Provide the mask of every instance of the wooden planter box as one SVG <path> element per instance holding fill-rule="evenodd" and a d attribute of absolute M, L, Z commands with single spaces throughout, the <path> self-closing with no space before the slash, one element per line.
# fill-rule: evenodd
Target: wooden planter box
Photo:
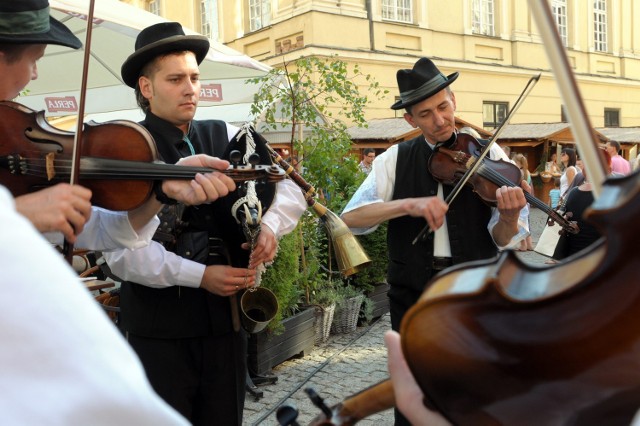
<path fill-rule="evenodd" d="M 313 349 L 315 337 L 314 322 L 314 308 L 310 307 L 284 320 L 283 323 L 285 330 L 281 335 L 273 336 L 265 331 L 250 335 L 248 345 L 248 370 L 255 375 L 264 375 L 269 373 L 273 367 L 295 356 L 302 357 Z"/>
<path fill-rule="evenodd" d="M 389 312 L 389 302 L 388 298 L 387 293 L 389 289 L 389 284 L 385 282 L 374 285 L 375 287 L 367 296 L 373 303 L 372 319 L 376 319 Z"/>

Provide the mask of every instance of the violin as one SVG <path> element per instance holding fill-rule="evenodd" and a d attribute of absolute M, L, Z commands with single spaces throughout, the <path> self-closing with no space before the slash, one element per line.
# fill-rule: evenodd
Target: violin
<path fill-rule="evenodd" d="M 428 165 L 429 170 L 436 180 L 445 184 L 454 186 L 473 164 L 475 160 L 480 154 L 482 147 L 478 140 L 469 134 L 457 133 L 449 146 L 437 146 L 430 158 Z M 492 206 L 497 205 L 496 190 L 501 186 L 519 187 L 522 177 L 520 169 L 512 163 L 504 160 L 495 160 L 485 157 L 482 164 L 466 183 L 473 188 L 473 190 L 483 201 Z M 524 190 L 525 197 L 529 204 L 545 212 L 549 217 L 550 224 L 557 222 L 562 228 L 564 232 L 575 234 L 579 232 L 576 223 L 568 220 L 562 215 L 537 198 Z"/>
<path fill-rule="evenodd" d="M 213 169 L 202 167 L 191 167 L 159 162 L 155 142 L 147 130 L 137 123 L 124 120 L 116 120 L 100 124 L 86 123 L 82 138 L 82 149 L 80 161 L 79 184 L 93 191 L 92 204 L 114 211 L 129 211 L 141 206 L 153 193 L 154 181 L 169 179 L 193 179 L 197 173 L 211 173 Z M 0 103 L 0 133 L 5 137 L 0 147 L 0 182 L 16 196 L 31 192 L 63 182 L 69 182 L 72 160 L 74 133 L 55 128 L 46 121 L 43 111 L 38 112 L 15 102 L 5 101 Z M 275 165 L 238 165 L 238 158 L 232 157 L 229 168 L 220 172 L 239 182 L 254 180 L 274 182 L 284 179 L 286 175 L 282 169 Z"/>

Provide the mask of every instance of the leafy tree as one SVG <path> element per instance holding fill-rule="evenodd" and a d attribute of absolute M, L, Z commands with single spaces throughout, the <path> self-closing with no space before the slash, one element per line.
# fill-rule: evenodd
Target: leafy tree
<path fill-rule="evenodd" d="M 273 69 L 265 75 L 248 81 L 259 86 L 251 108 L 252 115 L 260 124 L 256 127 L 263 133 L 273 130 L 287 129 L 290 133 L 290 151 L 292 156 L 296 155 L 303 166 L 304 179 L 317 188 L 318 196 L 315 201 L 325 204 L 332 212 L 340 212 L 365 176 L 358 168 L 358 158 L 350 154 L 352 142 L 347 129 L 350 124 L 366 128 L 365 109 L 369 103 L 369 97 L 382 98 L 386 93 L 370 75 L 363 74 L 358 65 L 351 66 L 337 58 L 302 57 L 291 62 L 283 62 L 282 67 Z M 298 241 L 300 245 L 302 270 L 301 274 L 306 296 L 305 304 L 317 303 L 323 299 L 330 299 L 339 285 L 340 278 L 335 272 L 336 264 L 329 254 L 331 249 L 325 233 L 319 231 L 318 218 L 308 212 L 303 217 L 299 228 L 302 236 Z M 362 88 L 366 88 L 366 94 L 361 93 Z"/>

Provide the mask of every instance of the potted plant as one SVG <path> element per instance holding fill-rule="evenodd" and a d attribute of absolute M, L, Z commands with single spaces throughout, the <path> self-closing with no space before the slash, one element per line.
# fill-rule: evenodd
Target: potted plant
<path fill-rule="evenodd" d="M 315 341 L 314 324 L 314 310 L 310 308 L 301 308 L 299 304 L 302 294 L 300 283 L 299 259 L 300 255 L 297 242 L 297 233 L 294 231 L 280 239 L 278 253 L 274 263 L 263 273 L 261 285 L 273 291 L 278 301 L 279 309 L 275 317 L 263 331 L 250 335 L 248 346 L 248 367 L 253 376 L 261 376 L 269 373 L 272 367 L 294 356 L 303 355 L 312 349 Z"/>
<path fill-rule="evenodd" d="M 360 316 L 361 323 L 369 322 L 373 319 L 378 318 L 389 311 L 389 303 L 387 293 L 389 289 L 389 285 L 386 281 L 386 276 L 388 264 L 387 241 L 387 222 L 383 222 L 374 232 L 368 234 L 359 236 L 360 243 L 365 247 L 372 261 L 371 265 L 353 277 L 353 284 L 364 292 L 366 296 Z"/>
<path fill-rule="evenodd" d="M 352 142 L 347 131 L 348 125 L 366 126 L 364 111 L 370 99 L 359 93 L 358 80 L 365 80 L 370 94 L 379 98 L 386 94 L 370 76 L 362 74 L 357 65 L 350 69 L 348 64 L 336 58 L 303 57 L 290 62 L 284 62 L 281 68 L 274 69 L 266 75 L 248 81 L 259 86 L 252 105 L 252 113 L 256 119 L 258 130 L 269 140 L 269 131 L 289 131 L 290 152 L 301 164 L 305 180 L 313 184 L 320 196 L 316 197 L 316 202 L 324 204 L 331 211 L 341 211 L 362 178 L 357 159 L 350 154 Z M 341 288 L 342 281 L 332 254 L 331 243 L 320 229 L 318 218 L 311 214 L 305 214 L 301 220 L 299 240 L 301 281 L 305 297 L 303 303 L 327 308 L 336 297 L 334 288 Z"/>

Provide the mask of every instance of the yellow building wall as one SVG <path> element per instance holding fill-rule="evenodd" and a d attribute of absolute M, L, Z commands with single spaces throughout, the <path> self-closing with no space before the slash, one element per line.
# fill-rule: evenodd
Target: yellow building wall
<path fill-rule="evenodd" d="M 461 75 L 454 85 L 460 118 L 482 126 L 482 101 L 498 101 L 513 104 L 531 76 L 541 72 L 542 78 L 513 119 L 513 123 L 560 122 L 562 103 L 536 26 L 525 0 L 495 0 L 495 37 L 472 34 L 471 0 L 448 0 L 444 8 L 441 1 L 413 0 L 413 22 L 409 24 L 383 21 L 381 0 L 328 1 L 324 0 L 272 0 L 270 25 L 255 32 L 248 32 L 248 0 L 219 0 L 220 34 L 222 43 L 275 67 L 302 56 L 314 55 L 324 57 L 336 56 L 350 64 L 359 64 L 363 72 L 370 74 L 389 92 L 388 97 L 372 104 L 366 113 L 369 119 L 392 117 L 398 114 L 389 108 L 398 92 L 395 78 L 396 70 L 411 67 L 420 56 L 431 57 L 446 75 L 458 70 Z M 567 52 L 593 126 L 604 126 L 604 108 L 619 109 L 621 126 L 640 126 L 640 32 L 633 27 L 640 20 L 640 3 L 633 0 L 611 0 L 607 2 L 609 18 L 608 53 L 593 51 L 593 3 L 581 0 L 568 0 L 568 41 Z M 161 0 L 162 15 L 194 29 L 199 28 L 199 0 Z M 147 0 L 124 0 L 143 8 Z"/>

